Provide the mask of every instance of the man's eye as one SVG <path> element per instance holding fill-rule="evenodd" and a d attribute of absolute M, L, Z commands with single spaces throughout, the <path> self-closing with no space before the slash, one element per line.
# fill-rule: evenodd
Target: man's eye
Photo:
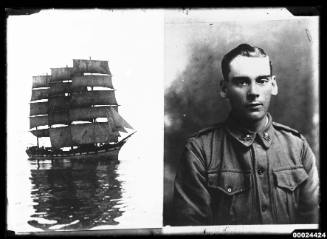
<path fill-rule="evenodd" d="M 257 79 L 256 78 L 256 83 L 260 84 L 264 84 L 269 81 L 269 79 L 265 77 Z"/>
<path fill-rule="evenodd" d="M 244 79 L 237 79 L 236 81 L 235 79 L 235 84 L 239 86 L 244 86 L 248 85 L 248 80 Z"/>
<path fill-rule="evenodd" d="M 247 81 L 240 81 L 239 80 L 238 85 L 242 86 L 246 86 L 248 84 Z"/>

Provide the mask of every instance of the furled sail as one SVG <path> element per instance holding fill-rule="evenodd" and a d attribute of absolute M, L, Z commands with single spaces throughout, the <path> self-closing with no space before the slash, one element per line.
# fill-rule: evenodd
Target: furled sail
<path fill-rule="evenodd" d="M 93 60 L 75 59 L 73 59 L 73 67 L 74 73 L 96 73 L 107 74 L 111 75 L 107 61 Z"/>
<path fill-rule="evenodd" d="M 30 103 L 30 116 L 37 115 L 47 114 L 48 112 L 48 102 L 37 102 L 35 103 Z"/>
<path fill-rule="evenodd" d="M 41 75 L 37 76 L 33 76 L 32 87 L 33 88 L 43 87 L 47 87 L 49 86 L 50 78 L 51 80 L 51 75 Z"/>
<path fill-rule="evenodd" d="M 111 79 L 111 75 L 85 75 L 83 76 L 77 76 L 72 78 L 72 88 L 75 89 L 82 86 L 89 86 L 102 87 L 106 87 L 113 88 L 112 80 Z"/>
<path fill-rule="evenodd" d="M 31 130 L 30 132 L 37 137 L 49 137 L 49 129 L 38 129 L 34 130 Z"/>
<path fill-rule="evenodd" d="M 63 81 L 67 80 L 71 80 L 72 72 L 73 71 L 71 67 L 64 67 L 62 68 L 51 68 L 51 82 Z"/>
<path fill-rule="evenodd" d="M 36 116 L 30 117 L 30 128 L 33 128 L 39 126 L 49 125 L 48 119 L 48 115 L 39 115 L 41 116 Z"/>
<path fill-rule="evenodd" d="M 110 90 L 111 91 L 89 91 L 82 94 L 77 93 L 73 93 L 72 96 L 71 101 L 71 105 L 74 107 L 81 107 L 95 105 L 117 105 L 117 101 L 116 100 L 114 91 Z"/>
<path fill-rule="evenodd" d="M 33 89 L 32 92 L 31 101 L 39 100 L 44 99 L 48 99 L 48 97 L 49 89 Z"/>

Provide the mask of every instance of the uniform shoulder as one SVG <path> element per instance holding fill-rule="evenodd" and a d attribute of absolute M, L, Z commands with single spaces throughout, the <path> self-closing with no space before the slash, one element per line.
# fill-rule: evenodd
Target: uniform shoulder
<path fill-rule="evenodd" d="M 224 123 L 222 122 L 220 123 L 218 123 L 202 129 L 197 131 L 197 132 L 191 134 L 188 138 L 200 137 L 201 136 L 207 134 L 223 127 Z"/>
<path fill-rule="evenodd" d="M 275 122 L 273 122 L 273 126 L 276 130 L 281 131 L 287 132 L 293 135 L 298 137 L 299 138 L 303 139 L 303 135 L 298 131 L 288 126 Z"/>

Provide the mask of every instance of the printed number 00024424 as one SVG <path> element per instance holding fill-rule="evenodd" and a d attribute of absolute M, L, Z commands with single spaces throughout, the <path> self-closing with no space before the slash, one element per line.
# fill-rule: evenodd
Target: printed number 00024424
<path fill-rule="evenodd" d="M 326 233 L 324 232 L 295 232 L 292 234 L 293 238 L 326 238 Z"/>

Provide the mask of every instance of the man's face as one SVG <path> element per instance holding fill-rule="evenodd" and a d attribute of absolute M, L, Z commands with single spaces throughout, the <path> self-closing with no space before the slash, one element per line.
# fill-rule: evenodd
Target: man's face
<path fill-rule="evenodd" d="M 222 91 L 230 101 L 233 114 L 242 119 L 250 121 L 257 121 L 263 119 L 265 116 L 269 107 L 271 95 L 276 95 L 278 91 L 276 82 L 274 76 L 271 76 L 269 58 L 267 57 L 254 57 L 238 56 L 230 62 L 230 71 L 228 77 L 228 81 L 223 81 L 222 86 Z"/>

